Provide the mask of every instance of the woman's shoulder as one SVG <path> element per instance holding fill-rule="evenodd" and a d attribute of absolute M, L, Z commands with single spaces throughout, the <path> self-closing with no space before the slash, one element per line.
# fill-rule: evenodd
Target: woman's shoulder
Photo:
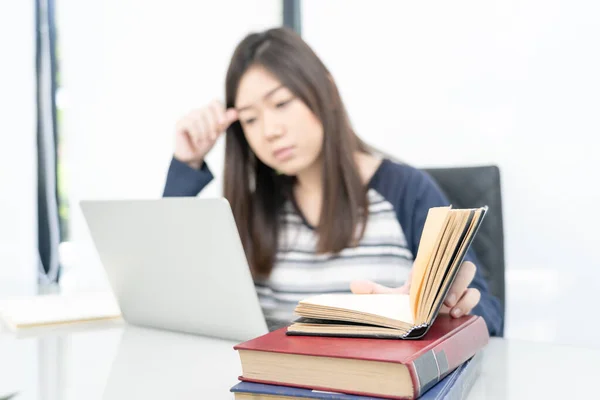
<path fill-rule="evenodd" d="M 435 186 L 435 184 L 430 176 L 423 170 L 404 162 L 387 157 L 383 157 L 377 169 L 369 182 L 369 188 L 374 189 L 379 192 L 385 192 L 389 194 L 394 194 L 394 197 L 410 195 L 416 195 L 417 193 Z"/>

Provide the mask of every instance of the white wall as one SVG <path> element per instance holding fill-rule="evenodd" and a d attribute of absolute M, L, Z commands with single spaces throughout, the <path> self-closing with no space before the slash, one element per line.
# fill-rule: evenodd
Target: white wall
<path fill-rule="evenodd" d="M 77 204 L 81 199 L 116 198 L 143 198 L 160 197 L 172 151 L 174 128 L 177 119 L 190 109 L 202 106 L 214 98 L 224 99 L 224 78 L 229 59 L 237 43 L 249 32 L 281 25 L 281 0 L 239 0 L 202 2 L 194 0 L 179 0 L 166 3 L 137 0 L 115 0 L 92 4 L 66 0 L 58 3 L 58 9 L 64 89 L 65 121 L 64 133 L 67 137 L 73 248 L 66 252 L 69 265 L 76 265 L 74 273 L 65 275 L 63 287 L 106 287 L 103 273 L 90 242 L 90 237 Z M 220 141 L 207 159 L 217 178 L 201 196 L 220 195 L 224 143 Z"/>
<path fill-rule="evenodd" d="M 595 253 L 599 239 L 600 214 L 594 210 L 600 199 L 598 156 L 600 94 L 600 54 L 598 50 L 600 3 L 591 1 L 551 0 L 487 1 L 325 1 L 303 0 L 303 36 L 324 60 L 337 80 L 358 133 L 366 140 L 417 166 L 445 166 L 495 163 L 500 166 L 503 180 L 507 273 L 507 336 L 598 346 L 588 323 L 585 330 L 574 328 L 595 311 L 594 296 L 600 289 L 600 260 Z"/>
<path fill-rule="evenodd" d="M 34 2 L 0 2 L 0 46 L 3 56 L 0 65 L 0 297 L 23 294 L 33 293 L 37 284 L 37 270 L 36 189 L 37 185 L 36 168 L 35 69 L 35 51 Z"/>

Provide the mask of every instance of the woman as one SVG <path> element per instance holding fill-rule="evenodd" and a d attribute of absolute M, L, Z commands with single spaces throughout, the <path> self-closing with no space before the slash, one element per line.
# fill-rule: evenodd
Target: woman
<path fill-rule="evenodd" d="M 168 173 L 164 196 L 195 196 L 211 181 L 212 175 L 204 159 L 220 135 L 226 131 L 224 195 L 230 202 L 266 318 L 276 326 L 288 324 L 294 317 L 293 310 L 299 300 L 314 293 L 354 291 L 358 293 L 407 292 L 409 275 L 429 207 L 449 204 L 430 177 L 417 169 L 376 156 L 354 133 L 335 83 L 324 64 L 298 35 L 283 27 L 248 35 L 235 49 L 226 77 L 226 105 L 214 102 L 185 116 L 177 123 L 175 153 Z M 474 254 L 469 251 L 441 311 L 458 317 L 471 312 L 483 316 L 492 336 L 501 330 L 502 322 L 498 300 L 489 293 L 485 280 L 476 269 Z"/>

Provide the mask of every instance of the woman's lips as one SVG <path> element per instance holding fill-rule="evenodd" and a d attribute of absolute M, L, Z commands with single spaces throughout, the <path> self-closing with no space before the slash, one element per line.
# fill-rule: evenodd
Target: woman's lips
<path fill-rule="evenodd" d="M 292 146 L 288 146 L 286 147 L 282 147 L 274 151 L 273 154 L 274 158 L 278 160 L 279 161 L 285 161 L 293 157 L 294 153 L 294 147 Z"/>

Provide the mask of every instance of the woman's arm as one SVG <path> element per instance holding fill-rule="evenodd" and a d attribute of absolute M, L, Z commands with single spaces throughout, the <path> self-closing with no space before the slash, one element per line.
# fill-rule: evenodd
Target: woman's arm
<path fill-rule="evenodd" d="M 238 119 L 236 109 L 226 109 L 219 101 L 215 100 L 204 107 L 191 111 L 177 122 L 175 133 L 175 151 L 168 172 L 165 187 L 163 193 L 164 197 L 196 196 L 213 178 L 213 176 L 204 160 L 206 156 L 229 125 Z"/>
<path fill-rule="evenodd" d="M 163 197 L 190 197 L 198 195 L 205 186 L 212 181 L 213 175 L 204 161 L 200 169 L 195 169 L 173 157 L 168 170 L 166 182 L 163 193 Z"/>

